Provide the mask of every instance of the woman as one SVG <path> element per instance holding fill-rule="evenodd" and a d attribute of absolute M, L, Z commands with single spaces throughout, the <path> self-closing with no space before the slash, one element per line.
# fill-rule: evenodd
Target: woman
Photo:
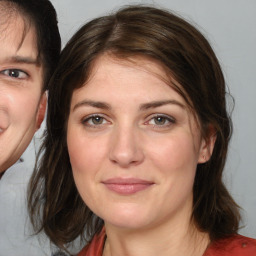
<path fill-rule="evenodd" d="M 240 217 L 238 207 L 226 189 L 222 181 L 222 174 L 226 158 L 228 144 L 231 134 L 231 122 L 226 110 L 224 78 L 216 56 L 205 38 L 192 26 L 182 19 L 166 11 L 148 7 L 132 6 L 119 10 L 116 14 L 96 19 L 84 25 L 72 38 L 63 51 L 59 65 L 51 83 L 49 94 L 49 112 L 47 122 L 47 130 L 41 151 L 42 155 L 31 182 L 29 206 L 33 223 L 37 224 L 37 214 L 43 212 L 42 219 L 38 227 L 45 230 L 54 243 L 61 247 L 86 231 L 86 238 L 91 241 L 79 255 L 197 255 L 253 255 L 256 250 L 256 244 L 254 240 L 237 235 Z"/>

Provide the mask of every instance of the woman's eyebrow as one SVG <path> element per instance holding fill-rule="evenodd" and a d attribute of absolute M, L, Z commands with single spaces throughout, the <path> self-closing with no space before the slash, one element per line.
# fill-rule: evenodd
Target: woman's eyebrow
<path fill-rule="evenodd" d="M 164 105 L 172 104 L 182 107 L 180 108 L 185 108 L 185 105 L 176 100 L 165 100 L 161 101 L 155 101 L 143 104 L 141 104 L 139 109 L 142 110 L 147 110 L 147 109 L 160 107 Z"/>
<path fill-rule="evenodd" d="M 185 105 L 175 100 L 164 100 L 162 101 L 155 101 L 147 103 L 141 104 L 139 108 L 141 110 L 147 110 L 147 109 L 160 107 L 164 105 L 173 104 L 171 105 L 176 105 L 182 108 L 185 108 Z M 88 106 L 97 108 L 101 109 L 110 110 L 111 108 L 111 106 L 107 103 L 99 101 L 84 100 L 79 102 L 73 107 L 73 111 L 78 108 L 82 106 Z"/>
<path fill-rule="evenodd" d="M 96 101 L 86 100 L 84 100 L 79 102 L 73 107 L 73 111 L 78 108 L 84 106 L 88 106 L 97 108 L 101 109 L 110 110 L 111 108 L 112 107 L 108 104 L 104 102 Z"/>

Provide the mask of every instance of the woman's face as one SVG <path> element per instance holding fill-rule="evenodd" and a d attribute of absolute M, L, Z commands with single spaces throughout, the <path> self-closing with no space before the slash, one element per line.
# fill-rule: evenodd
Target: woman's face
<path fill-rule="evenodd" d="M 135 62 L 114 59 L 109 56 L 105 55 L 99 58 L 94 65 L 92 75 L 86 85 L 74 91 L 71 102 L 67 133 L 67 141 L 71 164 L 76 185 L 83 200 L 94 213 L 103 219 L 107 225 L 129 229 L 150 228 L 169 222 L 176 223 L 189 221 L 192 210 L 193 193 L 192 193 L 197 164 L 206 161 L 204 153 L 207 157 L 207 146 L 201 136 L 200 132 L 193 115 L 188 109 L 184 99 L 178 93 L 165 83 L 163 78 L 167 79 L 165 72 L 158 64 L 146 59 L 134 59 Z"/>

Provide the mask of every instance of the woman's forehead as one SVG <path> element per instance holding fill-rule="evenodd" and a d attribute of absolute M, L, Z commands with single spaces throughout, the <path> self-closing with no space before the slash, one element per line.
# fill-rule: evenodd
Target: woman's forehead
<path fill-rule="evenodd" d="M 194 105 L 190 101 L 190 99 L 182 85 L 176 80 L 175 75 L 171 70 L 160 61 L 148 56 L 138 55 L 127 56 L 119 55 L 107 52 L 97 57 L 91 64 L 89 70 L 90 70 L 84 85 L 88 84 L 93 78 L 99 69 L 102 70 L 109 68 L 109 63 L 113 63 L 125 67 L 130 68 L 134 68 L 140 70 L 153 76 L 167 85 L 171 90 L 175 90 L 187 103 L 190 107 Z M 108 72 L 111 73 L 111 68 Z"/>
<path fill-rule="evenodd" d="M 130 56 L 123 56 L 115 55 L 111 53 L 105 53 L 99 56 L 91 63 L 90 68 L 89 80 L 93 78 L 94 77 L 96 72 L 100 69 L 108 69 L 109 65 L 109 63 L 115 64 L 123 67 L 129 69 L 133 68 L 144 72 L 154 76 L 161 80 L 165 83 L 169 85 L 171 83 L 175 81 L 175 84 L 181 87 L 178 83 L 172 76 L 171 72 L 169 72 L 168 68 L 164 66 L 161 62 L 149 57 L 140 55 Z"/>

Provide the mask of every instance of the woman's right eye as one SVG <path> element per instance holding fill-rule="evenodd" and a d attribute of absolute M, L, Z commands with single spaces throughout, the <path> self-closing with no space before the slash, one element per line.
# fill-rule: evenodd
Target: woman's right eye
<path fill-rule="evenodd" d="M 86 118 L 82 120 L 82 124 L 89 127 L 94 127 L 103 125 L 109 123 L 105 118 L 99 115 L 94 115 L 92 116 L 86 117 Z"/>
<path fill-rule="evenodd" d="M 28 76 L 29 75 L 25 72 L 19 69 L 7 69 L 0 72 L 0 73 L 6 76 L 8 76 L 12 78 L 22 79 L 26 79 Z"/>

